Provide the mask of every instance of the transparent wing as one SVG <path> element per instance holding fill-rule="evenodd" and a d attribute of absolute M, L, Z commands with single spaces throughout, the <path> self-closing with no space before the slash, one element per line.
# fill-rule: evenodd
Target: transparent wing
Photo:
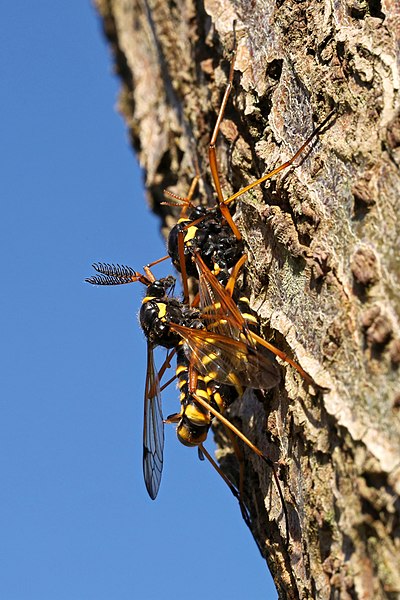
<path fill-rule="evenodd" d="M 143 445 L 143 467 L 144 479 L 147 491 L 152 499 L 156 498 L 160 485 L 163 465 L 164 427 L 162 412 L 161 397 L 159 377 L 155 369 L 153 351 L 153 346 L 148 343 L 147 356 L 147 368 L 145 389 L 144 406 Z"/>
<path fill-rule="evenodd" d="M 231 297 L 213 274 L 205 264 L 199 254 L 195 254 L 195 260 L 199 275 L 199 287 L 200 305 L 202 312 L 202 317 L 205 321 L 208 330 L 233 339 L 239 341 L 245 339 L 249 345 L 255 346 L 249 334 L 247 324 L 245 319 Z"/>
<path fill-rule="evenodd" d="M 280 380 L 280 374 L 278 366 L 272 354 L 268 355 L 256 348 L 250 347 L 247 343 L 235 340 L 219 334 L 202 329 L 193 329 L 171 323 L 171 330 L 176 331 L 184 341 L 185 352 L 191 364 L 202 376 L 207 377 L 219 382 L 231 385 L 240 385 L 257 389 L 269 389 L 276 386 Z"/>
<path fill-rule="evenodd" d="M 253 350 L 256 357 L 260 351 L 264 356 L 264 364 L 270 363 L 270 373 L 272 364 L 277 368 L 273 355 L 278 356 L 295 368 L 306 381 L 324 393 L 328 390 L 315 383 L 313 379 L 304 369 L 281 350 L 259 337 L 257 332 L 250 330 L 250 321 L 248 322 L 237 306 L 230 295 L 207 267 L 199 254 L 195 252 L 195 260 L 199 274 L 199 287 L 200 305 L 202 309 L 202 316 L 208 330 L 242 343 L 247 346 L 248 352 L 247 362 L 251 364 L 259 359 L 249 358 Z M 237 346 L 237 355 L 245 356 Z M 249 374 L 245 376 L 255 380 L 254 376 Z M 267 389 L 266 385 L 260 385 L 260 389 Z M 247 383 L 248 387 L 256 387 L 255 385 Z M 277 381 L 279 383 L 279 374 Z"/>

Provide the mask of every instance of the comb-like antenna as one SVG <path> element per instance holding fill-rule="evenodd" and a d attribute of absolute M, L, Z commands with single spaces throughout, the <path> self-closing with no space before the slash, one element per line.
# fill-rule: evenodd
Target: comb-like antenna
<path fill-rule="evenodd" d="M 91 277 L 85 278 L 85 282 L 95 285 L 119 285 L 123 284 L 132 283 L 132 279 L 124 279 L 113 276 L 107 275 L 96 275 Z"/>
<path fill-rule="evenodd" d="M 116 264 L 117 265 L 106 263 L 95 263 L 91 266 L 98 272 L 104 275 L 111 276 L 119 278 L 130 278 L 137 277 L 138 273 L 128 266 Z"/>
<path fill-rule="evenodd" d="M 145 276 L 128 266 L 116 264 L 118 265 L 106 263 L 95 263 L 91 266 L 101 275 L 96 275 L 85 279 L 86 282 L 95 285 L 118 285 L 131 283 L 139 280 L 147 286 L 150 282 Z"/>

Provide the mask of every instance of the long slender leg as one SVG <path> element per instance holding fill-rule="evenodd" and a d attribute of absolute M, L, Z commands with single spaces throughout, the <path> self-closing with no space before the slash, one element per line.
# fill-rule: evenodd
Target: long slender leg
<path fill-rule="evenodd" d="M 167 369 L 171 367 L 171 360 L 176 353 L 176 349 L 171 349 L 173 350 L 168 350 L 166 357 L 162 365 L 157 374 L 157 382 L 159 383 Z M 163 390 L 171 383 L 175 380 L 176 376 L 175 376 L 166 383 L 161 387 L 160 392 Z M 153 396 L 155 393 L 155 384 L 149 391 L 149 396 Z"/>
<path fill-rule="evenodd" d="M 274 346 L 256 334 L 255 332 L 249 331 L 250 337 L 257 343 L 265 347 L 286 362 L 295 368 L 306 381 L 318 389 L 324 391 L 325 389 L 315 383 L 312 377 L 297 363 L 293 360 L 285 353 Z M 225 289 L 229 294 L 232 297 L 237 278 L 243 265 L 247 261 L 247 256 L 245 253 L 239 260 L 233 268 L 228 282 Z"/>
<path fill-rule="evenodd" d="M 245 469 L 244 456 L 237 441 L 235 434 L 230 429 L 225 427 L 226 431 L 230 438 L 234 452 L 236 456 L 239 466 L 239 484 L 238 489 L 240 498 L 243 498 L 244 486 L 244 477 Z"/>
<path fill-rule="evenodd" d="M 236 499 L 238 500 L 242 516 L 248 527 L 251 529 L 251 521 L 250 516 L 247 509 L 242 500 L 242 494 L 236 488 L 229 479 L 223 472 L 202 444 L 198 447 L 216 471 L 221 477 L 225 482 Z"/>
<path fill-rule="evenodd" d="M 184 208 L 182 212 L 181 217 L 186 217 L 186 213 L 189 206 L 192 206 L 192 200 L 193 196 L 198 184 L 200 177 L 199 169 L 197 163 L 196 164 L 196 174 L 191 183 L 188 194 L 186 199 L 187 203 L 185 208 Z"/>
<path fill-rule="evenodd" d="M 286 527 L 286 542 L 288 545 L 289 537 L 289 522 L 287 510 L 282 490 L 275 467 L 274 462 L 266 456 L 238 429 L 218 411 L 211 406 L 211 405 L 196 394 L 193 394 L 195 400 L 228 428 L 238 437 L 271 468 L 281 503 L 284 514 Z"/>
<path fill-rule="evenodd" d="M 226 292 L 232 297 L 233 295 L 235 285 L 241 269 L 247 260 L 247 254 L 243 254 L 236 264 L 232 269 L 227 285 L 225 287 Z"/>
<path fill-rule="evenodd" d="M 273 170 L 240 190 L 222 202 L 227 205 L 243 194 L 250 190 L 256 186 L 261 184 L 275 175 L 292 165 L 310 143 L 318 134 L 335 112 L 335 108 L 329 114 L 317 127 L 293 156 L 287 161 Z"/>
<path fill-rule="evenodd" d="M 166 255 L 161 258 L 147 264 L 144 268 L 144 270 L 150 282 L 154 282 L 155 278 L 151 271 L 151 268 L 156 265 L 168 259 L 169 259 L 169 255 Z"/>
<path fill-rule="evenodd" d="M 183 300 L 184 304 L 187 304 L 189 299 L 189 293 L 188 280 L 186 266 L 186 259 L 184 249 L 185 251 L 184 244 L 184 232 L 179 230 L 177 241 L 178 239 L 178 251 L 182 282 L 183 292 Z"/>
<path fill-rule="evenodd" d="M 169 386 L 170 384 L 174 382 L 177 378 L 176 374 L 172 377 L 164 384 L 162 386 L 160 389 L 160 393 L 161 392 Z"/>
<path fill-rule="evenodd" d="M 234 46 L 232 52 L 233 56 L 231 60 L 229 76 L 228 81 L 218 115 L 209 146 L 209 160 L 210 168 L 221 212 L 231 228 L 236 238 L 240 241 L 241 235 L 228 209 L 226 208 L 224 200 L 219 176 L 217 156 L 216 155 L 216 143 L 221 124 L 223 119 L 226 107 L 233 85 L 233 77 L 237 46 L 235 35 Z"/>
<path fill-rule="evenodd" d="M 287 161 L 270 172 L 240 190 L 228 198 L 224 200 L 218 170 L 218 164 L 215 147 L 218 135 L 225 111 L 229 96 L 233 86 L 233 77 L 237 46 L 235 39 L 228 81 L 218 115 L 209 147 L 209 160 L 211 172 L 218 198 L 220 210 L 223 216 L 230 226 L 236 238 L 241 240 L 241 235 L 229 211 L 225 207 L 246 192 L 268 180 L 278 173 L 292 165 L 310 143 L 318 134 L 334 113 L 335 109 L 332 110 L 325 119 L 321 122 L 295 154 Z"/>
<path fill-rule="evenodd" d="M 224 202 L 218 171 L 218 164 L 216 154 L 216 142 L 226 107 L 233 85 L 233 78 L 236 53 L 236 39 L 232 53 L 233 55 L 231 60 L 230 69 L 227 86 L 226 87 L 223 98 L 209 146 L 209 157 L 210 167 L 215 187 L 220 205 Z"/>
<path fill-rule="evenodd" d="M 325 388 L 317 384 L 311 376 L 297 363 L 293 360 L 285 353 L 274 346 L 253 332 L 250 332 L 250 337 L 257 343 L 263 346 L 272 352 L 277 356 L 292 366 L 298 371 L 305 381 L 311 384 L 313 387 L 322 392 L 327 392 L 329 388 Z"/>
<path fill-rule="evenodd" d="M 157 379 L 153 386 L 149 389 L 148 396 L 150 397 L 154 396 L 156 392 L 155 389 L 157 384 L 159 384 L 166 370 L 171 367 L 171 360 L 176 352 L 175 348 L 174 350 L 168 350 L 167 355 L 160 369 L 157 374 Z M 160 392 L 165 389 L 168 385 L 174 381 L 175 375 L 171 380 L 164 384 L 160 390 Z"/>
<path fill-rule="evenodd" d="M 246 327 L 246 321 L 233 300 L 232 295 L 235 283 L 240 270 L 247 258 L 245 254 L 241 257 L 234 267 L 226 288 L 221 291 L 221 285 L 210 270 L 206 266 L 202 260 L 200 255 L 196 254 L 196 260 L 201 266 L 201 273 L 207 283 L 214 291 L 214 293 L 218 292 L 218 300 L 224 309 L 224 318 L 241 329 L 247 340 L 250 345 L 258 344 L 263 346 L 286 362 L 293 366 L 309 384 L 323 392 L 328 390 L 316 384 L 311 376 L 297 363 L 285 353 L 268 342 Z M 223 294 L 226 290 L 229 294 Z"/>

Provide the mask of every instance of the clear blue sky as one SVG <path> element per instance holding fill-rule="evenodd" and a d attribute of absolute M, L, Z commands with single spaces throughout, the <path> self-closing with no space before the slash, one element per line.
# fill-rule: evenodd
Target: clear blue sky
<path fill-rule="evenodd" d="M 3 8 L 0 47 L 1 104 L 1 281 L 0 518 L 0 599 L 6 600 L 106 600 L 227 598 L 235 600 L 276 598 L 276 593 L 255 544 L 240 517 L 236 501 L 207 464 L 198 462 L 196 452 L 177 443 L 173 426 L 167 429 L 164 475 L 157 501 L 147 498 L 141 472 L 143 391 L 145 367 L 145 343 L 136 319 L 142 293 L 141 285 L 112 288 L 95 288 L 84 283 L 94 261 L 122 262 L 137 268 L 165 253 L 156 219 L 147 212 L 138 166 L 128 145 L 124 123 L 115 110 L 119 82 L 111 75 L 111 62 L 97 17 L 89 2 L 45 0 L 38 2 L 7 2 Z M 177 391 L 171 386 L 164 399 L 165 414 L 177 411 Z"/>

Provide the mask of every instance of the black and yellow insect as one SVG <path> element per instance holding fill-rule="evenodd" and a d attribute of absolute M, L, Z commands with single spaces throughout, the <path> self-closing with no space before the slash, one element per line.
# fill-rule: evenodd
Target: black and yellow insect
<path fill-rule="evenodd" d="M 242 237 L 234 218 L 234 203 L 242 195 L 265 182 L 293 164 L 329 120 L 334 111 L 317 127 L 300 148 L 289 160 L 227 197 L 223 194 L 216 152 L 216 144 L 227 104 L 233 85 L 234 65 L 236 46 L 235 40 L 227 84 L 209 145 L 209 165 L 216 195 L 216 202 L 213 207 L 195 206 L 192 199 L 200 177 L 198 169 L 186 198 L 167 192 L 176 202 L 168 203 L 182 208 L 180 219 L 170 233 L 168 241 L 168 254 L 176 268 L 182 275 L 183 301 L 173 296 L 175 279 L 171 276 L 156 280 L 149 267 L 165 259 L 160 259 L 145 267 L 145 276 L 126 266 L 103 264 L 93 265 L 98 274 L 86 281 L 99 285 L 117 285 L 139 281 L 146 286 L 146 293 L 140 308 L 139 320 L 147 339 L 147 363 L 144 402 L 143 448 L 143 471 L 146 488 L 152 500 L 156 497 L 160 486 L 163 464 L 164 428 L 161 399 L 161 392 L 169 383 L 161 385 L 162 378 L 176 353 L 177 366 L 174 378 L 178 381 L 180 411 L 170 416 L 165 421 L 177 424 L 177 437 L 184 445 L 197 447 L 216 469 L 238 499 L 246 523 L 250 526 L 250 517 L 243 502 L 242 477 L 237 489 L 218 467 L 203 445 L 207 437 L 213 419 L 219 419 L 233 435 L 238 437 L 271 468 L 285 516 L 287 536 L 289 536 L 288 515 L 275 464 L 245 437 L 223 414 L 233 401 L 241 397 L 246 387 L 267 390 L 280 384 L 281 373 L 276 356 L 291 364 L 307 382 L 317 387 L 312 378 L 291 358 L 261 337 L 257 316 L 250 308 L 248 298 L 240 293 L 237 284 L 238 274 L 245 261 Z M 199 298 L 189 305 L 188 276 L 197 277 L 199 284 Z M 156 370 L 153 351 L 157 345 L 167 349 L 166 358 L 160 370 Z"/>
<path fill-rule="evenodd" d="M 153 348 L 158 345 L 179 352 L 177 378 L 181 385 L 181 417 L 178 427 L 178 438 L 195 446 L 195 437 L 190 432 L 201 426 L 205 438 L 212 419 L 208 406 L 199 409 L 201 399 L 220 414 L 232 400 L 233 394 L 239 396 L 244 387 L 268 389 L 278 384 L 280 376 L 274 356 L 251 346 L 243 335 L 235 334 L 238 328 L 237 315 L 232 316 L 237 319 L 228 326 L 224 313 L 214 305 L 215 313 L 211 310 L 211 305 L 207 307 L 203 298 L 201 310 L 188 306 L 170 295 L 174 284 L 172 276 L 156 280 L 148 269 L 145 276 L 129 267 L 95 263 L 94 268 L 100 273 L 86 280 L 90 283 L 100 285 L 117 285 L 139 281 L 146 285 L 146 294 L 142 302 L 139 318 L 143 330 L 147 338 L 147 365 L 144 409 L 144 455 L 143 462 L 146 487 L 151 497 L 156 498 L 161 478 L 163 439 L 160 380 L 172 357 L 168 356 L 159 374 L 155 370 Z M 213 275 L 214 292 L 210 289 L 213 299 L 216 289 L 224 301 L 236 304 Z M 205 273 L 211 273 L 196 255 L 196 260 L 202 271 L 201 282 Z M 187 385 L 188 373 L 190 368 L 196 383 Z M 239 311 L 240 319 L 245 319 Z M 226 386 L 232 386 L 233 392 Z"/>
<path fill-rule="evenodd" d="M 181 336 L 185 343 L 187 355 L 195 369 L 203 376 L 207 376 L 222 383 L 266 390 L 276 386 L 280 380 L 280 371 L 275 359 L 275 355 L 287 362 L 295 368 L 307 382 L 318 388 L 319 387 L 305 370 L 285 353 L 258 335 L 258 323 L 254 312 L 249 312 L 248 299 L 244 296 L 238 299 L 243 311 L 242 313 L 233 298 L 235 282 L 239 271 L 246 259 L 245 254 L 234 269 L 230 280 L 225 288 L 221 284 L 213 273 L 206 266 L 199 253 L 195 253 L 194 257 L 198 270 L 200 306 L 200 318 L 205 323 L 205 328 L 197 329 L 171 323 L 171 330 Z"/>
<path fill-rule="evenodd" d="M 242 236 L 236 224 L 231 211 L 235 201 L 246 193 L 293 165 L 329 121 L 335 112 L 334 108 L 312 132 L 298 150 L 286 161 L 249 184 L 227 197 L 223 194 L 217 159 L 216 144 L 228 101 L 233 87 L 234 68 L 237 46 L 234 26 L 234 41 L 228 79 L 209 145 L 208 157 L 211 174 L 218 201 L 214 207 L 196 206 L 191 201 L 200 178 L 198 166 L 196 169 L 197 173 L 192 182 L 187 197 L 181 197 L 166 190 L 166 194 L 172 198 L 173 202 L 168 201 L 162 204 L 182 207 L 182 213 L 177 223 L 170 232 L 167 245 L 169 255 L 178 271 L 182 273 L 182 277 L 185 301 L 188 300 L 187 276 L 197 276 L 190 256 L 194 252 L 198 252 L 209 269 L 225 284 L 229 276 L 228 271 L 239 259 L 243 251 Z"/>
<path fill-rule="evenodd" d="M 177 423 L 177 436 L 180 442 L 187 446 L 200 446 L 206 439 L 213 417 L 209 410 L 204 406 L 199 405 L 197 399 L 201 398 L 216 410 L 222 414 L 230 404 L 241 396 L 244 390 L 240 385 L 234 386 L 219 383 L 207 376 L 202 376 L 193 369 L 185 352 L 182 339 L 177 349 L 177 360 L 176 375 L 180 397 L 181 411 L 167 417 L 166 422 Z"/>
<path fill-rule="evenodd" d="M 149 269 L 145 276 L 127 266 L 100 263 L 96 263 L 92 266 L 99 274 L 86 279 L 88 283 L 99 285 L 119 285 L 139 281 L 146 286 L 146 294 L 142 301 L 139 316 L 140 324 L 147 338 L 147 363 L 144 402 L 143 448 L 143 469 L 146 488 L 151 498 L 155 500 L 160 486 L 163 464 L 164 428 L 161 400 L 160 381 L 172 358 L 171 354 L 168 354 L 160 373 L 156 371 L 153 351 L 156 346 L 161 346 L 169 350 L 175 349 L 181 342 L 180 335 L 170 329 L 170 323 L 180 324 L 190 328 L 200 324 L 198 310 L 182 303 L 176 298 L 170 295 L 174 291 L 175 279 L 171 276 L 156 280 Z"/>
<path fill-rule="evenodd" d="M 208 210 L 200 206 L 192 209 L 188 216 L 182 216 L 171 230 L 168 239 L 168 252 L 175 267 L 181 273 L 183 264 L 186 273 L 182 277 L 189 276 L 197 277 L 197 270 L 192 258 L 194 250 L 199 252 L 208 268 L 214 272 L 223 283 L 227 283 L 227 276 L 224 280 L 219 274 L 227 274 L 240 258 L 243 253 L 243 241 L 235 237 L 230 226 L 221 217 L 217 209 Z"/>

